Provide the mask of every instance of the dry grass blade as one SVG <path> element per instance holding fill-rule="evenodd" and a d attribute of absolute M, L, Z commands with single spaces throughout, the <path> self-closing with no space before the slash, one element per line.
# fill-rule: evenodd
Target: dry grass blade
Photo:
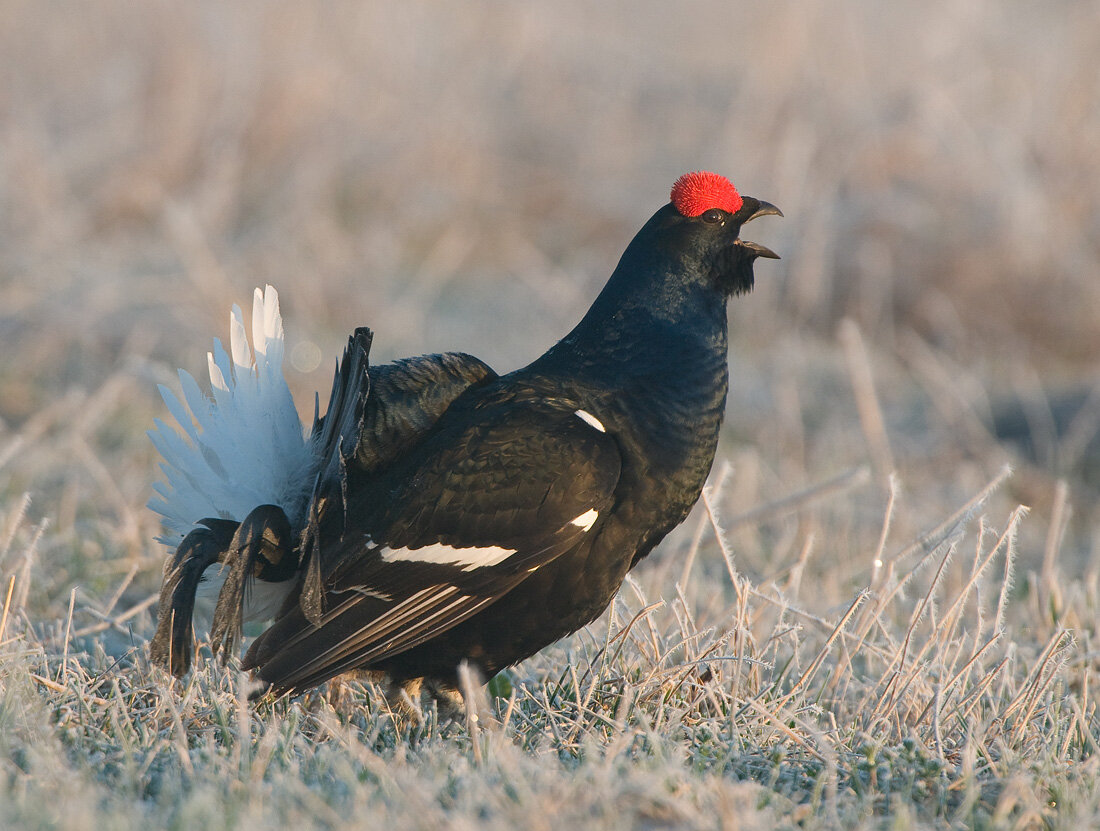
<path fill-rule="evenodd" d="M 798 723 L 802 721 L 795 716 L 784 713 L 782 718 L 768 709 L 760 702 L 750 699 L 745 701 L 745 706 L 762 716 L 785 736 L 819 761 L 823 763 L 827 761 L 826 757 L 808 743 L 806 739 L 789 727 L 786 722 L 791 721 Z M 782 711 L 783 707 L 780 703 L 776 709 Z"/>
<path fill-rule="evenodd" d="M 1040 575 L 1041 594 L 1039 602 L 1041 608 L 1049 611 L 1054 623 L 1058 624 L 1064 605 L 1056 576 L 1055 565 L 1057 554 L 1060 548 L 1066 525 L 1070 519 L 1069 488 L 1065 479 L 1059 479 L 1055 486 L 1055 492 L 1046 541 L 1044 545 L 1043 559 Z"/>
<path fill-rule="evenodd" d="M 1002 634 L 997 634 L 981 645 L 957 672 L 952 676 L 939 692 L 936 700 L 930 702 L 922 712 L 917 716 L 915 723 L 919 724 L 927 717 L 934 705 L 939 708 L 939 698 L 944 698 L 950 694 L 955 686 L 959 684 L 970 670 L 974 667 L 990 648 L 1002 639 Z"/>
<path fill-rule="evenodd" d="M 10 550 L 16 534 L 25 519 L 31 500 L 30 494 L 25 492 L 6 513 L 5 520 L 6 529 L 3 536 L 0 540 L 0 565 L 2 565 Z"/>
<path fill-rule="evenodd" d="M 894 458 L 875 386 L 869 358 L 858 326 L 853 320 L 846 318 L 840 322 L 839 337 L 844 350 L 860 420 L 874 467 L 880 477 L 888 477 L 894 470 Z"/>
<path fill-rule="evenodd" d="M 1012 558 L 1013 545 L 1020 523 L 1027 515 L 1028 509 L 1019 505 L 1011 514 L 1005 530 L 997 540 L 983 560 L 973 566 L 966 582 L 944 616 L 941 624 L 938 628 L 937 637 L 943 644 L 951 636 L 963 612 L 963 605 L 977 586 L 978 581 L 988 568 L 996 556 L 1003 550 L 1007 561 Z"/>
<path fill-rule="evenodd" d="M 0 645 L 4 644 L 4 636 L 6 632 L 7 623 L 16 579 L 14 575 L 9 578 L 8 586 L 5 597 L 2 613 L 0 613 Z"/>
<path fill-rule="evenodd" d="M 1059 630 L 1048 642 L 1026 684 L 1004 711 L 1004 717 L 1007 721 L 1020 709 L 1024 710 L 1024 716 L 1015 723 L 1014 736 L 1018 737 L 1027 728 L 1042 695 L 1054 681 L 1058 671 L 1068 660 L 1066 654 L 1072 642 L 1071 634 Z M 1055 669 L 1049 668 L 1053 661 Z"/>
<path fill-rule="evenodd" d="M 113 627 L 121 631 L 126 632 L 124 624 L 152 607 L 159 598 L 159 593 L 155 593 L 117 615 L 113 617 L 90 608 L 85 611 L 97 617 L 103 618 L 101 622 L 83 627 L 73 633 L 73 637 L 83 637 L 101 632 Z M 112 601 L 110 609 L 115 605 Z"/>
<path fill-rule="evenodd" d="M 915 629 L 924 617 L 932 601 L 932 596 L 939 585 L 945 569 L 956 549 L 949 544 L 928 587 L 911 616 L 902 642 L 887 668 L 887 673 L 893 673 L 874 712 L 876 717 L 881 716 L 885 710 L 894 708 L 922 668 L 919 658 L 929 647 L 930 641 L 926 641 L 921 652 L 911 663 L 906 672 L 906 663 Z"/>
<path fill-rule="evenodd" d="M 820 501 L 868 484 L 870 470 L 863 465 L 846 471 L 822 482 L 728 518 L 717 518 L 712 507 L 713 495 L 705 488 L 703 492 L 703 499 L 713 526 L 717 519 L 721 525 L 715 528 L 721 542 L 723 535 L 740 526 L 767 522 L 808 507 Z"/>
<path fill-rule="evenodd" d="M 28 676 L 37 684 L 54 692 L 69 695 L 74 695 L 73 690 L 63 684 L 51 680 L 34 673 L 28 673 Z M 85 700 L 102 707 L 109 707 L 109 702 L 101 697 L 93 696 L 88 696 Z"/>
<path fill-rule="evenodd" d="M 806 686 L 820 667 L 825 661 L 839 637 L 869 593 L 865 591 L 858 594 L 838 621 L 813 660 L 780 701 L 784 705 Z"/>
<path fill-rule="evenodd" d="M 945 520 L 919 537 L 917 541 L 905 547 L 887 559 L 887 564 L 891 566 L 904 560 L 919 551 L 927 555 L 933 553 L 952 537 L 957 535 L 973 518 L 989 499 L 1012 475 L 1012 469 L 1005 465 L 997 475 L 959 509 L 954 512 Z"/>
<path fill-rule="evenodd" d="M 1083 742 L 1087 744 L 1093 757 L 1100 757 L 1100 747 L 1089 726 L 1091 721 L 1086 715 L 1077 696 L 1070 696 L 1070 701 L 1073 707 L 1075 716 L 1075 727 Z"/>
<path fill-rule="evenodd" d="M 877 592 L 881 585 L 886 544 L 888 539 L 895 508 L 899 486 L 899 481 L 896 474 L 891 472 L 888 478 L 888 500 L 885 510 L 879 538 L 872 561 L 871 589 Z M 860 631 L 864 631 L 862 625 Z"/>

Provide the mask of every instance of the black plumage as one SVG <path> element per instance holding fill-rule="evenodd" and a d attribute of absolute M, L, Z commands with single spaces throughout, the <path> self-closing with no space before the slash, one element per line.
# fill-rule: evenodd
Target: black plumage
<path fill-rule="evenodd" d="M 370 333 L 357 330 L 337 372 L 327 415 L 314 424 L 323 452 L 308 516 L 284 562 L 295 562 L 294 586 L 276 619 L 251 645 L 243 662 L 276 692 L 301 691 L 349 670 L 382 671 L 399 684 L 426 677 L 437 688 L 454 689 L 458 664 L 467 660 L 488 677 L 598 617 L 630 569 L 685 517 L 697 499 L 713 460 L 728 393 L 726 300 L 753 287 L 752 263 L 758 256 L 775 257 L 767 248 L 738 239 L 742 223 L 779 210 L 766 203 L 738 196 L 726 180 L 716 176 L 657 212 L 632 241 L 604 289 L 575 329 L 530 366 L 499 377 L 480 360 L 461 354 L 425 357 L 369 368 Z"/>

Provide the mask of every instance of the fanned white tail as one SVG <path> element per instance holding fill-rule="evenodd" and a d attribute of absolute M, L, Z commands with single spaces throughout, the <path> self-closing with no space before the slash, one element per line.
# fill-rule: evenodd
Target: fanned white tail
<path fill-rule="evenodd" d="M 189 372 L 179 370 L 182 398 L 162 384 L 158 389 L 182 433 L 158 418 L 148 434 L 164 460 L 160 466 L 166 481 L 154 484 L 156 494 L 147 505 L 162 516 L 166 534 L 158 539 L 173 548 L 202 518 L 215 517 L 241 521 L 257 505 L 272 504 L 282 507 L 293 525 L 301 525 L 315 477 L 316 452 L 302 424 L 283 374 L 284 336 L 276 289 L 255 290 L 252 317 L 253 350 L 249 345 L 241 308 L 232 306 L 228 355 L 218 338 L 208 356 L 212 398 L 205 395 Z"/>

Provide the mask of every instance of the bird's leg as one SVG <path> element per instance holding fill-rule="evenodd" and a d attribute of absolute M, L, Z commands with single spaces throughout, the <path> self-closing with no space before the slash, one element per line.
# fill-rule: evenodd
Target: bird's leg
<path fill-rule="evenodd" d="M 157 629 L 150 644 L 150 657 L 153 662 L 167 668 L 174 676 L 181 677 L 190 669 L 192 657 L 192 622 L 197 589 L 202 575 L 206 568 L 224 558 L 237 527 L 237 522 L 214 518 L 207 518 L 200 521 L 205 527 L 197 528 L 187 534 L 166 566 L 160 597 Z"/>
<path fill-rule="evenodd" d="M 388 678 L 384 673 L 376 670 L 360 669 L 342 673 L 329 681 L 325 696 L 330 706 L 347 717 L 352 711 L 351 686 L 357 684 L 368 683 L 382 685 L 383 695 L 395 728 L 399 733 L 408 727 L 423 725 L 425 718 L 421 704 L 422 692 L 425 686 L 425 678 L 407 678 L 399 681 Z M 448 720 L 453 717 L 446 704 L 441 704 L 440 710 Z"/>
<path fill-rule="evenodd" d="M 298 571 L 299 557 L 289 520 L 282 509 L 274 505 L 262 505 L 251 511 L 239 525 L 230 543 L 226 561 L 228 573 L 219 595 L 214 614 L 210 637 L 212 651 L 216 656 L 222 648 L 228 656 L 240 637 L 247 591 L 251 577 L 270 582 L 281 582 L 291 579 Z"/>
<path fill-rule="evenodd" d="M 395 727 L 399 732 L 409 725 L 418 726 L 424 724 L 424 714 L 420 704 L 424 678 L 413 678 L 398 682 L 392 680 L 388 683 L 384 693 L 386 701 L 389 706 Z"/>
<path fill-rule="evenodd" d="M 439 722 L 440 726 L 452 721 L 462 724 L 467 722 L 467 702 L 461 690 L 456 686 L 442 681 L 424 678 L 425 688 L 431 698 L 436 704 Z M 475 709 L 481 709 L 476 706 L 476 695 L 475 698 Z"/>

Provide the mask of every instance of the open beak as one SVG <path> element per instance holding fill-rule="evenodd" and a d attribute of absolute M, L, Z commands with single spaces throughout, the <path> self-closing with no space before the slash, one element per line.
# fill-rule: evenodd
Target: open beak
<path fill-rule="evenodd" d="M 738 239 L 735 244 L 748 251 L 753 258 L 761 257 L 772 259 L 780 259 L 779 255 L 763 245 L 750 241 Z M 777 207 L 765 201 L 752 199 L 757 204 L 756 208 L 741 225 L 746 224 L 759 217 L 769 215 L 783 216 L 782 211 Z"/>
<path fill-rule="evenodd" d="M 725 288 L 727 295 L 741 294 L 750 291 L 754 284 L 753 264 L 757 258 L 780 259 L 777 254 L 765 246 L 754 242 L 737 238 L 728 248 L 724 249 L 724 255 L 717 267 L 721 283 Z M 774 205 L 751 197 L 743 197 L 743 204 L 734 217 L 739 232 L 745 224 L 761 216 L 772 215 L 783 216 L 782 212 Z"/>

